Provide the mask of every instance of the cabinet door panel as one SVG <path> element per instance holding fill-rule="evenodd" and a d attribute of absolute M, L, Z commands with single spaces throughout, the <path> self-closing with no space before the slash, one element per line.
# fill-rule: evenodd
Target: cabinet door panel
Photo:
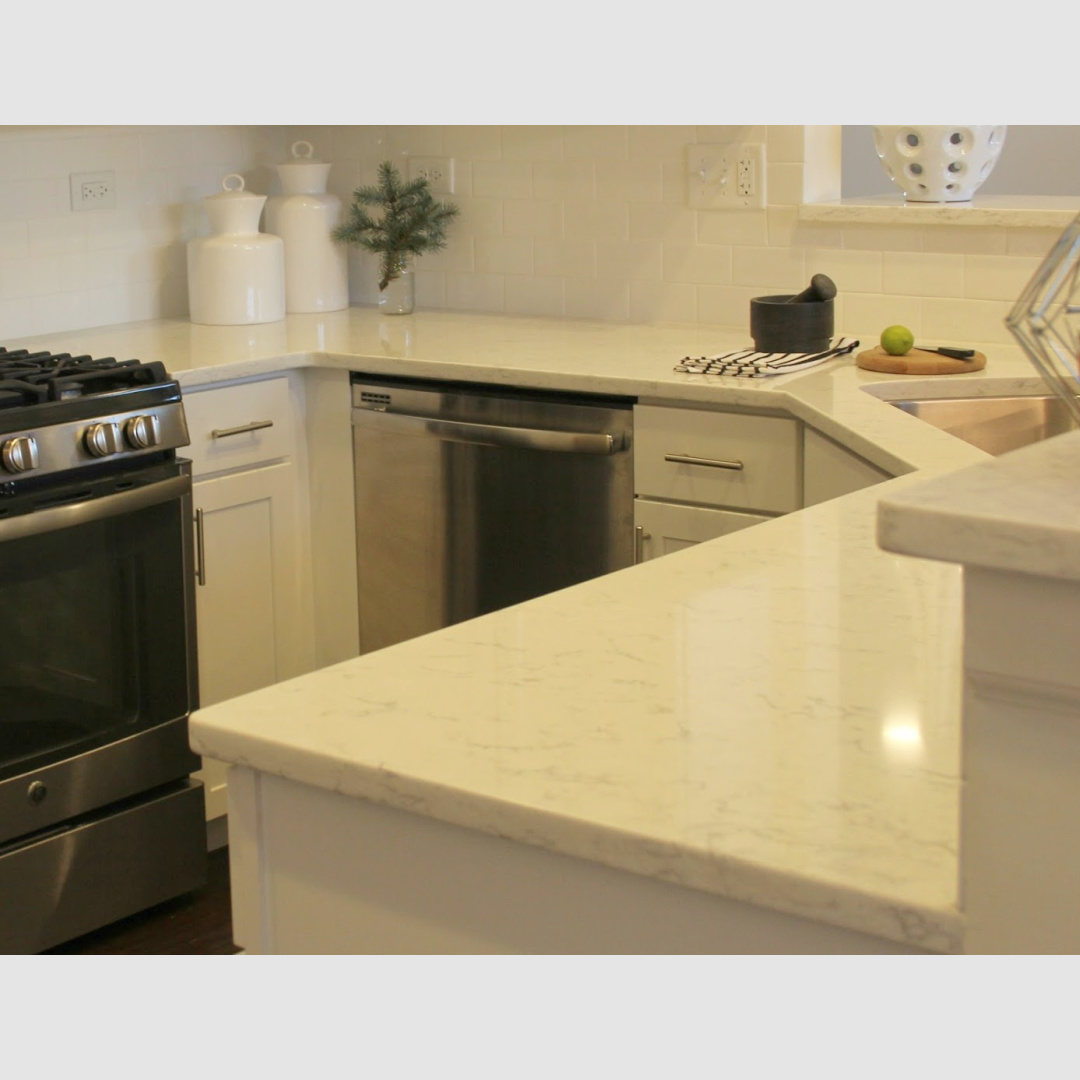
<path fill-rule="evenodd" d="M 646 561 L 771 519 L 766 516 L 663 503 L 637 498 L 635 502 L 635 525 L 639 532 L 639 561 Z"/>
<path fill-rule="evenodd" d="M 204 583 L 196 587 L 197 638 L 201 706 L 207 706 L 310 670 L 313 663 L 309 638 L 304 632 L 294 466 L 282 464 L 195 482 L 192 501 L 201 518 Z M 225 813 L 225 768 L 207 759 L 199 776 L 207 788 L 207 818 Z"/>
<path fill-rule="evenodd" d="M 804 436 L 804 501 L 806 506 L 811 506 L 890 479 L 890 474 L 810 428 L 806 428 Z"/>
<path fill-rule="evenodd" d="M 273 567 L 273 492 L 246 492 L 244 500 L 232 504 L 213 499 L 224 491 L 203 491 L 200 483 L 195 490 L 203 517 L 203 556 L 206 581 L 197 592 L 197 623 L 201 703 L 207 706 L 275 682 L 277 667 Z"/>

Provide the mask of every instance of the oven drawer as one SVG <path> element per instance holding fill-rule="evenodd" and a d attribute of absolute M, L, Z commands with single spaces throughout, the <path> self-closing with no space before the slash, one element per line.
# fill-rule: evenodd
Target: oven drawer
<path fill-rule="evenodd" d="M 726 412 L 651 406 L 635 406 L 634 465 L 635 494 L 678 502 L 784 513 L 800 508 L 799 443 L 798 422 L 792 419 Z"/>
<path fill-rule="evenodd" d="M 207 879 L 206 839 L 203 790 L 199 782 L 188 780 L 157 789 L 138 800 L 128 800 L 53 832 L 40 833 L 22 843 L 0 848 L 0 894 L 5 900 L 5 917 L 0 922 L 0 953 L 36 953 L 204 885 Z"/>
<path fill-rule="evenodd" d="M 287 377 L 278 377 L 254 382 L 187 392 L 183 398 L 191 442 L 181 453 L 192 460 L 194 476 L 252 466 L 290 456 L 294 449 L 294 419 Z"/>

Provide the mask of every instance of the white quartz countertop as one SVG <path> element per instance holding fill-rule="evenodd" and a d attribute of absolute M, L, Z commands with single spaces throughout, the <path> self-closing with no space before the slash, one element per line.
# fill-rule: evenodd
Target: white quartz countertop
<path fill-rule="evenodd" d="M 886 550 L 951 562 L 962 556 L 965 565 L 1074 581 L 1080 580 L 1080 532 L 1076 512 L 1077 471 L 1080 460 L 1080 432 L 1073 431 L 1006 454 L 890 493 L 880 501 L 878 533 L 879 542 Z"/>
<path fill-rule="evenodd" d="M 192 746 L 205 755 L 718 894 L 947 953 L 961 949 L 962 923 L 957 907 L 960 570 L 953 565 L 883 552 L 875 538 L 878 504 L 916 483 L 991 459 L 981 452 L 886 404 L 903 396 L 1040 392 L 1043 384 L 1017 352 L 972 342 L 989 356 L 984 372 L 920 379 L 860 371 L 850 356 L 795 376 L 752 380 L 675 373 L 677 361 L 749 344 L 745 331 L 697 326 L 641 326 L 443 313 L 384 318 L 368 308 L 256 327 L 210 328 L 173 320 L 57 335 L 19 344 L 163 361 L 186 388 L 319 364 L 361 371 L 632 395 L 645 401 L 784 410 L 900 476 L 892 481 L 627 570 L 201 710 L 191 717 Z"/>
<path fill-rule="evenodd" d="M 949 470 L 982 460 L 982 453 L 879 401 L 924 393 L 988 395 L 1044 391 L 1045 386 L 1016 347 L 968 341 L 941 341 L 936 344 L 973 346 L 989 357 L 986 369 L 958 376 L 908 377 L 862 371 L 850 355 L 805 372 L 763 379 L 744 379 L 674 372 L 674 367 L 684 356 L 709 356 L 752 344 L 747 329 L 696 324 L 640 325 L 464 313 L 420 312 L 406 317 L 381 316 L 375 308 L 351 308 L 335 313 L 290 316 L 278 323 L 236 327 L 201 326 L 184 319 L 168 319 L 44 335 L 3 343 L 9 348 L 29 347 L 162 362 L 185 389 L 311 366 L 330 366 L 376 374 L 478 381 L 490 384 L 628 395 L 645 402 L 669 402 L 755 409 L 782 409 L 807 422 L 889 471 Z"/>

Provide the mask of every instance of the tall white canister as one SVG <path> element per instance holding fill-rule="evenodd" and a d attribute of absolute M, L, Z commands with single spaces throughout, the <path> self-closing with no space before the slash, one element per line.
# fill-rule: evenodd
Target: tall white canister
<path fill-rule="evenodd" d="M 298 140 L 291 148 L 292 160 L 277 166 L 283 194 L 270 197 L 266 210 L 266 231 L 283 238 L 285 255 L 286 310 L 291 313 L 327 312 L 344 309 L 349 305 L 347 259 L 345 246 L 334 241 L 331 234 L 341 221 L 341 199 L 326 190 L 331 165 L 314 159 L 312 143 Z"/>
<path fill-rule="evenodd" d="M 259 221 L 267 197 L 244 191 L 244 178 L 238 174 L 229 174 L 222 181 L 223 192 L 203 199 L 212 235 L 188 241 L 187 258 L 190 320 L 194 323 L 212 325 L 238 325 L 281 321 L 285 316 L 284 244 L 279 236 L 259 232 Z"/>

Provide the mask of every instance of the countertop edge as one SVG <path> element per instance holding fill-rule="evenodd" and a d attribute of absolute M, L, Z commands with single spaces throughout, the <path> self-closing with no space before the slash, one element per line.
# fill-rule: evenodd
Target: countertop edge
<path fill-rule="evenodd" d="M 1080 532 L 1068 501 L 1075 491 L 1076 462 L 1080 456 L 1080 431 L 1073 431 L 943 475 L 923 478 L 903 488 L 883 492 L 878 505 L 877 540 L 884 551 L 1002 571 L 1080 581 Z"/>
<path fill-rule="evenodd" d="M 624 831 L 595 821 L 584 822 L 543 809 L 522 806 L 426 781 L 411 782 L 408 778 L 388 770 L 334 760 L 302 749 L 294 749 L 288 770 L 252 763 L 248 754 L 261 740 L 246 735 L 230 753 L 219 728 L 204 728 L 198 712 L 191 717 L 191 744 L 197 754 L 214 750 L 223 760 L 297 783 L 427 817 L 450 824 L 686 888 L 937 953 L 960 954 L 963 950 L 963 915 L 957 910 L 909 903 L 766 866 L 734 856 L 705 851 Z M 328 770 L 336 777 L 333 783 L 325 782 Z M 274 757 L 274 743 L 265 746 Z"/>
<path fill-rule="evenodd" d="M 966 203 L 907 202 L 899 194 L 799 204 L 798 217 L 800 221 L 864 224 L 913 225 L 921 227 L 950 226 L 1060 229 L 1070 224 L 1080 212 L 1080 201 L 1071 196 L 990 197 L 977 195 Z"/>

